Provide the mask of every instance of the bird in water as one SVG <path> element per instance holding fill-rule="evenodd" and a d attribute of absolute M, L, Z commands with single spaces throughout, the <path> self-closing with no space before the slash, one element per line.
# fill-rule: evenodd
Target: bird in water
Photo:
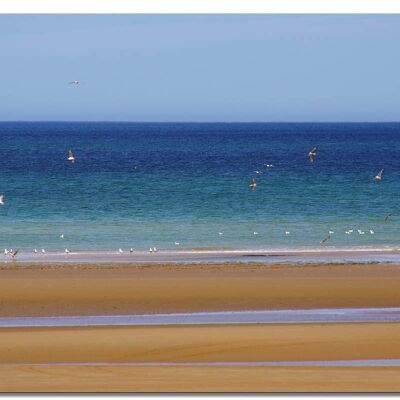
<path fill-rule="evenodd" d="M 254 177 L 251 177 L 250 184 L 250 188 L 252 192 L 255 188 L 256 186 L 256 183 Z"/>
<path fill-rule="evenodd" d="M 4 195 L 0 195 L 0 205 L 4 205 L 5 203 L 5 196 Z"/>
<path fill-rule="evenodd" d="M 313 147 L 309 152 L 308 155 L 311 162 L 314 162 L 315 159 L 317 154 L 317 146 Z"/>
<path fill-rule="evenodd" d="M 393 215 L 390 213 L 386 215 L 384 219 L 385 224 L 387 221 L 388 223 L 389 218 Z"/>
<path fill-rule="evenodd" d="M 374 180 L 377 182 L 381 181 L 383 178 L 384 169 L 381 169 L 378 174 L 374 177 Z"/>
<path fill-rule="evenodd" d="M 68 148 L 67 159 L 71 164 L 75 163 L 75 158 L 71 149 L 69 149 Z"/>
<path fill-rule="evenodd" d="M 62 234 L 59 236 L 62 240 L 64 238 L 64 234 Z"/>

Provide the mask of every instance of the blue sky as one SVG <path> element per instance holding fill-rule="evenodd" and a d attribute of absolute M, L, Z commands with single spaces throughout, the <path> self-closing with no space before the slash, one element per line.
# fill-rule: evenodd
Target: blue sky
<path fill-rule="evenodd" d="M 0 95 L 0 120 L 54 120 L 177 121 L 400 121 L 400 15 L 47 15 L 0 15 L 1 86 Z M 68 85 L 70 80 L 81 80 L 81 86 Z"/>

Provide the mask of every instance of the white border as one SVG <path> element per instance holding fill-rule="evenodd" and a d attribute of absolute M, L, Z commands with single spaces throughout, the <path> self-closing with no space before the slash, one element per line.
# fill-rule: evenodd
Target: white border
<path fill-rule="evenodd" d="M 0 13 L 132 13 L 400 13 L 400 2 L 396 0 L 278 0 L 10 0 L 0 2 Z"/>

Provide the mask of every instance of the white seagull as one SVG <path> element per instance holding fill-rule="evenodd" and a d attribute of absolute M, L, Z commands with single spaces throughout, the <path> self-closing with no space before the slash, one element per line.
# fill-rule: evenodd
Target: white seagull
<path fill-rule="evenodd" d="M 36 248 L 34 250 L 35 255 L 36 254 L 38 253 L 38 252 Z"/>
<path fill-rule="evenodd" d="M 134 252 L 133 248 L 130 248 L 130 253 L 133 253 Z"/>
<path fill-rule="evenodd" d="M 174 244 L 176 245 L 180 245 L 180 243 L 175 241 Z"/>
<path fill-rule="evenodd" d="M 309 152 L 308 155 L 311 162 L 314 162 L 315 159 L 317 154 L 317 146 L 313 147 Z"/>
<path fill-rule="evenodd" d="M 374 180 L 377 182 L 381 181 L 383 178 L 384 169 L 381 169 L 378 174 L 374 177 Z"/>
<path fill-rule="evenodd" d="M 288 235 L 290 234 L 290 231 L 286 231 L 285 234 Z"/>
<path fill-rule="evenodd" d="M 153 248 L 150 248 L 149 251 L 149 253 L 153 253 Z"/>
<path fill-rule="evenodd" d="M 123 253 L 123 251 L 120 247 L 118 250 L 119 253 Z"/>
<path fill-rule="evenodd" d="M 44 253 L 45 253 L 45 249 L 42 248 L 41 252 Z"/>
<path fill-rule="evenodd" d="M 71 149 L 68 149 L 67 156 L 67 160 L 71 163 L 75 163 L 75 158 Z"/>
<path fill-rule="evenodd" d="M 62 234 L 59 236 L 62 240 L 64 238 L 64 234 Z"/>
<path fill-rule="evenodd" d="M 4 195 L 0 195 L 0 205 L 4 205 L 5 203 L 5 196 Z"/>
<path fill-rule="evenodd" d="M 66 248 L 65 251 L 66 254 L 69 254 L 70 252 L 68 248 Z"/>

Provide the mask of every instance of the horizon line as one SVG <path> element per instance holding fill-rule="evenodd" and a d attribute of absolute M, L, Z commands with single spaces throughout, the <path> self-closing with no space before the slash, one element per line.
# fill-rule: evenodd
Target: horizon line
<path fill-rule="evenodd" d="M 400 120 L 386 121 L 339 121 L 341 120 L 335 121 L 294 121 L 178 121 L 163 121 L 133 120 L 0 120 L 0 123 L 120 123 L 153 124 L 312 124 L 331 124 L 335 123 L 342 124 L 378 124 L 376 123 L 387 124 L 400 123 Z"/>

